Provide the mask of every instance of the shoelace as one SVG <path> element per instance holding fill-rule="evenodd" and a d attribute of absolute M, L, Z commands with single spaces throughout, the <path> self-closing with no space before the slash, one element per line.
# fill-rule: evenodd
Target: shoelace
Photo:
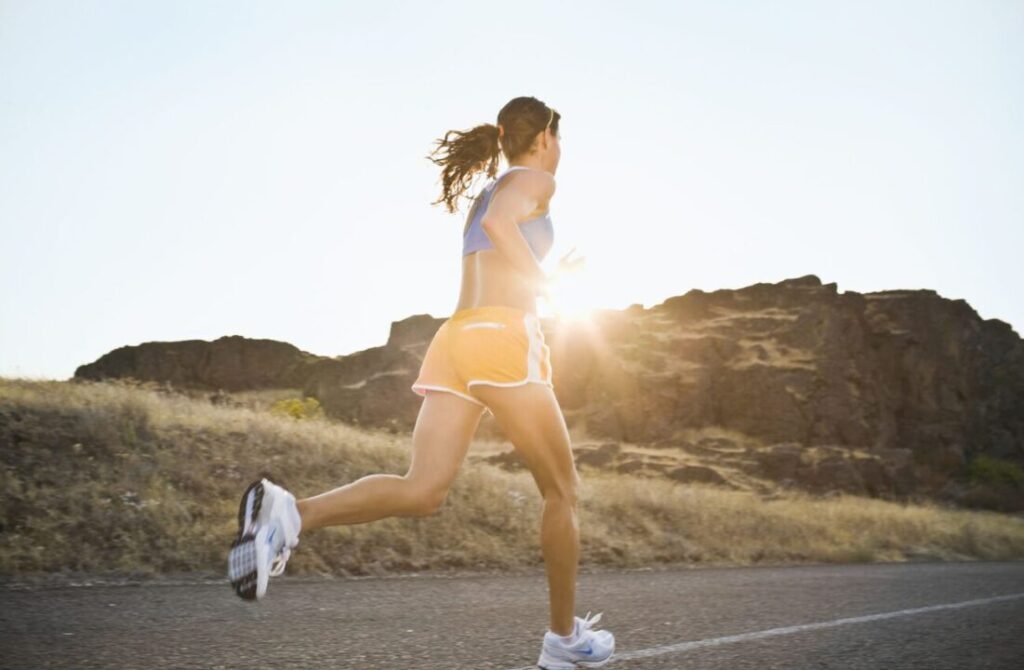
<path fill-rule="evenodd" d="M 598 623 L 604 612 L 599 612 L 591 619 L 591 613 L 589 610 L 585 618 L 579 619 L 580 623 L 580 631 L 581 635 L 585 631 L 591 629 L 594 625 Z"/>
<path fill-rule="evenodd" d="M 278 553 L 272 561 L 269 576 L 280 576 L 284 572 L 286 564 L 290 556 L 290 549 L 284 546 Z"/>

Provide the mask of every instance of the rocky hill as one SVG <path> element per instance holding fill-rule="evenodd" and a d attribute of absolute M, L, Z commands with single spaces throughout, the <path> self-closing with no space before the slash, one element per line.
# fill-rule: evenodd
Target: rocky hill
<path fill-rule="evenodd" d="M 192 340 L 173 342 L 148 342 L 140 345 L 120 347 L 104 355 L 95 362 L 77 367 L 73 378 L 95 380 L 114 378 L 132 378 L 142 381 L 167 382 L 177 387 L 229 391 L 239 391 L 266 388 L 291 388 L 302 387 L 312 370 L 310 366 L 324 358 L 298 350 L 292 344 L 264 339 L 252 339 L 239 336 L 225 336 L 214 341 Z"/>
<path fill-rule="evenodd" d="M 876 495 L 950 491 L 979 453 L 1015 468 L 1024 462 L 1024 341 L 1002 320 L 983 320 L 964 300 L 948 300 L 929 290 L 897 290 L 860 294 L 808 276 L 772 284 L 759 284 L 735 290 L 691 291 L 652 307 L 602 311 L 583 322 L 544 320 L 543 327 L 552 352 L 555 389 L 570 428 L 613 445 L 624 442 L 693 453 L 713 452 L 734 467 L 809 488 L 840 489 Z M 431 337 L 444 319 L 420 315 L 393 323 L 387 344 L 336 358 L 317 357 L 280 342 L 233 337 L 207 342 L 150 343 L 119 349 L 76 371 L 76 378 L 133 377 L 213 390 L 291 387 L 318 398 L 330 417 L 355 424 L 411 430 L 421 399 L 409 390 Z M 998 495 L 1001 507 L 1024 508 L 1024 492 L 1011 475 Z M 608 447 L 597 458 L 616 468 L 626 467 L 629 457 Z M 711 426 L 719 432 L 714 439 L 693 437 Z M 658 459 L 648 458 L 638 468 L 654 467 Z"/>

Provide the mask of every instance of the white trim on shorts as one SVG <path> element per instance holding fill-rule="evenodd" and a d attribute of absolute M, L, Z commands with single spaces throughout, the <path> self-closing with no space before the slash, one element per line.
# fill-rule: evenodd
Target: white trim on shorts
<path fill-rule="evenodd" d="M 529 312 L 524 315 L 524 325 L 527 331 L 529 338 L 529 347 L 527 357 L 527 379 L 541 379 L 541 368 L 542 342 L 540 338 L 535 336 L 535 333 L 539 332 L 541 327 L 539 321 L 536 316 Z"/>
<path fill-rule="evenodd" d="M 474 385 L 485 385 L 497 387 L 515 387 L 524 385 L 528 383 L 537 383 L 546 385 L 553 388 L 553 382 L 541 379 L 528 379 L 530 378 L 519 381 L 503 383 L 504 382 L 495 382 L 483 380 L 475 380 L 467 382 L 467 387 Z"/>
<path fill-rule="evenodd" d="M 419 389 L 441 391 L 445 391 L 470 401 L 480 406 L 487 407 L 485 404 L 473 397 L 450 388 L 441 386 L 431 385 L 414 384 L 410 388 L 419 395 L 425 396 L 425 393 L 421 394 L 417 393 Z"/>

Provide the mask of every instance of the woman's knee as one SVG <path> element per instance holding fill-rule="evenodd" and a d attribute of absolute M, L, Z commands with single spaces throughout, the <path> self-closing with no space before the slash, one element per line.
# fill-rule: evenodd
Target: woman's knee
<path fill-rule="evenodd" d="M 448 486 L 434 483 L 424 483 L 405 477 L 404 503 L 403 507 L 407 516 L 429 516 L 438 512 L 446 500 L 448 492 Z"/>
<path fill-rule="evenodd" d="M 556 478 L 547 483 L 541 490 L 542 497 L 544 498 L 545 504 L 552 505 L 563 505 L 575 508 L 578 502 L 579 480 L 578 472 L 574 468 L 571 473 L 565 476 Z"/>

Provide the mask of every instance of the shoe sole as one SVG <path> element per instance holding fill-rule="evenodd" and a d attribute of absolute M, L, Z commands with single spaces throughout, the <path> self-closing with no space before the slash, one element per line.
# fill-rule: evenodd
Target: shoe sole
<path fill-rule="evenodd" d="M 252 527 L 262 507 L 264 488 L 261 479 L 250 484 L 241 497 L 238 513 L 238 535 L 232 543 L 228 559 L 228 575 L 232 586 L 238 596 L 246 600 L 258 600 L 258 585 L 256 539 Z"/>
<path fill-rule="evenodd" d="M 245 600 L 257 600 L 257 560 L 254 534 L 247 534 L 235 540 L 232 544 L 228 559 L 229 566 L 228 575 L 232 586 L 238 596 Z"/>
<path fill-rule="evenodd" d="M 544 661 L 538 661 L 536 665 L 541 670 L 572 670 L 576 668 L 597 668 L 603 666 L 611 661 L 614 655 L 614 652 L 604 659 L 595 661 L 547 661 L 545 666 Z"/>
<path fill-rule="evenodd" d="M 597 668 L 603 666 L 611 661 L 614 656 L 614 648 L 609 656 L 603 659 L 588 661 L 582 660 L 572 661 L 557 659 L 549 659 L 545 660 L 543 656 L 537 661 L 536 666 L 542 670 L 572 670 L 576 668 Z"/>
<path fill-rule="evenodd" d="M 263 480 L 261 479 L 251 483 L 241 497 L 238 512 L 238 539 L 251 532 L 251 526 L 255 521 L 262 507 L 264 492 Z"/>

